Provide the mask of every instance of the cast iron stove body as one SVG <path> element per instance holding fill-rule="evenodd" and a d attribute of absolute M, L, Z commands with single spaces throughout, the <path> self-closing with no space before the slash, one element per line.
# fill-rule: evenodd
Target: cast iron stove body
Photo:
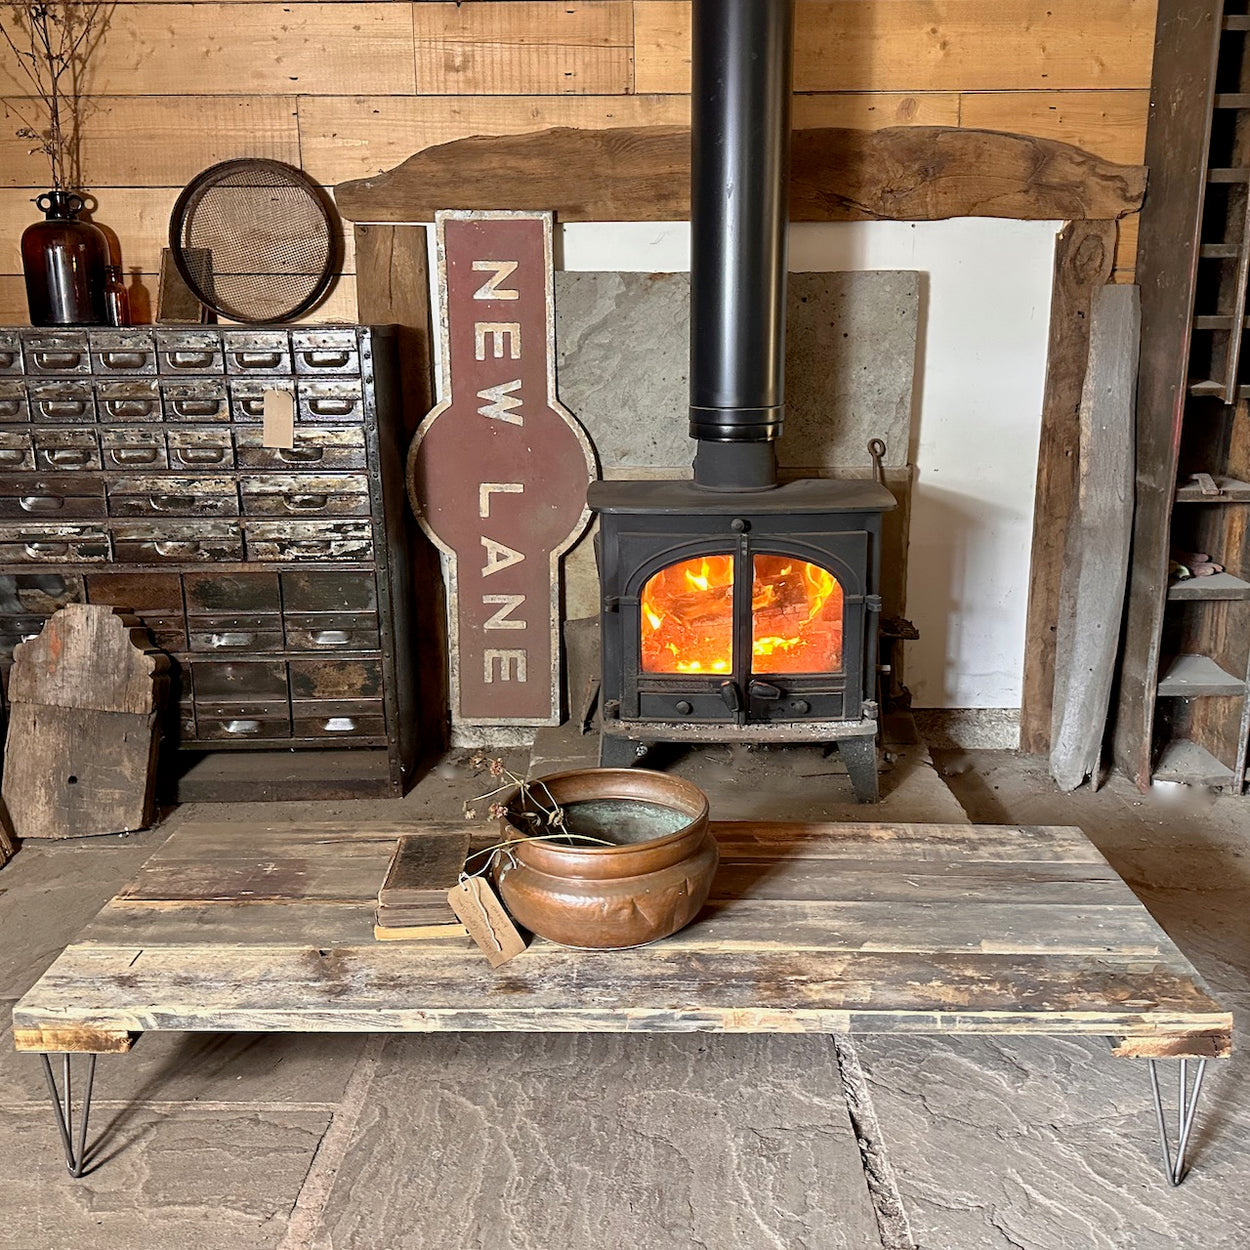
<path fill-rule="evenodd" d="M 690 434 L 697 440 L 693 481 L 604 481 L 593 484 L 587 499 L 599 518 L 603 726 L 601 763 L 630 764 L 654 741 L 837 742 L 861 802 L 877 798 L 875 693 L 882 514 L 896 503 L 880 483 L 806 479 L 778 485 L 774 445 L 782 426 L 793 0 L 695 0 L 693 47 L 691 334 Z"/>

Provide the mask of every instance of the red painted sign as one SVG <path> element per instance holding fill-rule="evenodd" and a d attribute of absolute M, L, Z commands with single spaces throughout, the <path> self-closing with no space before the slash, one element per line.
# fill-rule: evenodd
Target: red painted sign
<path fill-rule="evenodd" d="M 442 375 L 446 399 L 431 411 L 418 430 L 410 458 L 410 490 L 420 523 L 447 557 L 453 717 L 459 723 L 492 725 L 550 725 L 559 724 L 559 560 L 587 525 L 586 487 L 596 476 L 594 454 L 584 430 L 556 398 L 551 213 L 456 211 L 436 215 L 440 282 Z"/>

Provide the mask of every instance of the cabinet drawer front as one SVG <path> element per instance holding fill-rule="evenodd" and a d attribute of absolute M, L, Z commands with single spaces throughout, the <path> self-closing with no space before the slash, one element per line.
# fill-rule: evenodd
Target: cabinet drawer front
<path fill-rule="evenodd" d="M 351 475 L 272 474 L 247 477 L 241 483 L 243 509 L 246 514 L 260 516 L 366 516 L 370 514 L 367 478 L 362 474 Z"/>
<path fill-rule="evenodd" d="M 379 650 L 380 636 L 377 615 L 369 613 L 355 614 L 350 613 L 292 614 L 288 612 L 285 616 L 286 643 L 290 649 L 322 652 Z"/>
<path fill-rule="evenodd" d="M 0 377 L 0 422 L 6 423 L 17 422 L 28 422 L 30 418 L 30 411 L 25 384 L 19 379 Z"/>
<path fill-rule="evenodd" d="M 16 330 L 6 329 L 0 331 L 0 375 L 20 375 L 23 370 L 20 336 Z"/>
<path fill-rule="evenodd" d="M 174 470 L 197 469 L 232 468 L 234 463 L 233 447 L 229 430 L 213 429 L 180 429 L 171 428 L 166 431 L 169 467 Z"/>
<path fill-rule="evenodd" d="M 160 398 L 155 381 L 133 381 L 129 382 L 98 382 L 96 389 L 96 401 L 99 420 L 103 422 L 148 422 L 161 420 Z"/>
<path fill-rule="evenodd" d="M 23 346 L 26 374 L 31 377 L 60 377 L 86 375 L 90 373 L 90 357 L 87 334 L 81 331 L 44 332 L 39 331 L 26 331 L 23 336 Z"/>
<path fill-rule="evenodd" d="M 126 571 L 93 573 L 87 579 L 86 590 L 88 602 L 120 608 L 147 618 L 149 614 L 156 616 L 181 615 L 183 601 L 181 581 L 176 573 Z"/>
<path fill-rule="evenodd" d="M 268 617 L 244 614 L 234 616 L 206 617 L 188 616 L 187 625 L 190 651 L 223 654 L 277 653 L 283 651 L 284 643 L 280 617 L 275 614 Z"/>
<path fill-rule="evenodd" d="M 197 659 L 192 665 L 197 703 L 206 704 L 256 705 L 278 701 L 285 707 L 287 692 L 286 666 L 280 661 L 253 662 L 238 660 L 209 661 Z"/>
<path fill-rule="evenodd" d="M 337 560 L 346 561 L 365 561 L 373 558 L 371 524 L 361 521 L 255 521 L 247 525 L 247 559 L 262 561 Z"/>
<path fill-rule="evenodd" d="M 163 378 L 160 382 L 160 392 L 164 417 L 169 423 L 190 422 L 225 422 L 229 420 L 229 403 L 225 381 L 210 379 L 182 380 Z"/>
<path fill-rule="evenodd" d="M 99 431 L 103 465 L 104 469 L 126 469 L 167 468 L 168 462 L 164 430 L 139 428 L 103 429 Z"/>
<path fill-rule="evenodd" d="M 157 516 L 188 517 L 218 517 L 237 516 L 239 508 L 236 484 L 233 479 L 221 477 L 182 477 L 159 475 L 113 477 L 108 483 L 109 515 L 124 517 Z"/>
<path fill-rule="evenodd" d="M 300 379 L 297 409 L 297 421 L 310 424 L 358 423 L 364 420 L 364 408 L 362 387 L 359 380 L 319 381 Z"/>
<path fill-rule="evenodd" d="M 165 375 L 218 375 L 224 372 L 224 361 L 220 337 L 217 331 L 157 329 L 155 336 L 159 374 Z"/>
<path fill-rule="evenodd" d="M 386 733 L 384 708 L 381 700 L 362 699 L 305 703 L 297 700 L 292 703 L 292 717 L 293 735 L 298 738 L 383 738 Z"/>
<path fill-rule="evenodd" d="M 378 606 L 377 593 L 374 575 L 366 571 L 301 570 L 281 573 L 284 609 L 290 614 L 351 613 L 369 613 L 373 618 Z"/>
<path fill-rule="evenodd" d="M 162 616 L 144 613 L 140 616 L 151 635 L 156 646 L 166 651 L 181 652 L 187 650 L 187 637 L 185 621 L 182 616 Z"/>
<path fill-rule="evenodd" d="M 49 478 L 16 475 L 0 477 L 0 517 L 11 519 L 36 518 L 75 519 L 96 518 L 104 515 L 102 485 L 99 481 L 83 476 L 68 477 L 59 474 Z"/>
<path fill-rule="evenodd" d="M 262 431 L 258 428 L 238 428 L 235 432 L 238 450 L 238 463 L 240 468 L 280 470 L 328 470 L 361 469 L 366 468 L 366 454 L 363 429 L 346 427 L 337 429 L 296 426 L 293 448 L 270 448 L 262 445 Z"/>
<path fill-rule="evenodd" d="M 227 374 L 237 375 L 262 375 L 289 374 L 291 370 L 290 342 L 286 331 L 225 330 L 222 335 Z"/>
<path fill-rule="evenodd" d="M 35 469 L 35 456 L 31 434 L 27 431 L 8 430 L 0 429 L 0 472 L 29 471 Z"/>
<path fill-rule="evenodd" d="M 324 658 L 292 660 L 289 665 L 291 695 L 294 700 L 327 699 L 359 699 L 380 698 L 382 693 L 382 669 L 380 659 L 336 659 Z"/>
<path fill-rule="evenodd" d="M 295 372 L 299 375 L 316 376 L 359 375 L 359 353 L 355 331 L 348 329 L 292 331 L 291 342 Z"/>
<path fill-rule="evenodd" d="M 252 377 L 231 379 L 229 386 L 231 412 L 235 422 L 258 423 L 263 422 L 264 408 L 264 396 L 267 391 L 282 391 L 295 397 L 295 382 L 289 379 L 279 378 L 263 380 Z"/>
<path fill-rule="evenodd" d="M 100 527 L 87 525 L 34 526 L 24 525 L 19 527 L 0 526 L 0 561 L 27 564 L 97 563 L 109 559 L 109 538 Z"/>
<path fill-rule="evenodd" d="M 0 575 L 0 610 L 5 614 L 47 616 L 69 603 L 84 602 L 83 579 L 72 575 L 28 572 Z"/>
<path fill-rule="evenodd" d="M 115 521 L 111 526 L 116 560 L 134 563 L 185 563 L 242 559 L 242 537 L 236 526 L 228 522 L 198 521 L 165 521 L 156 522 L 137 522 Z"/>
<path fill-rule="evenodd" d="M 37 423 L 68 424 L 94 423 L 96 417 L 95 398 L 90 382 L 29 382 L 27 389 L 27 394 L 31 420 Z"/>
<path fill-rule="evenodd" d="M 289 714 L 284 709 L 271 711 L 246 707 L 238 709 L 217 709 L 196 703 L 195 708 L 196 732 L 199 741 L 218 741 L 289 738 L 291 734 Z"/>
<path fill-rule="evenodd" d="M 152 330 L 135 329 L 96 330 L 91 333 L 91 354 L 94 370 L 99 375 L 153 375 L 157 372 L 155 343 Z"/>
<path fill-rule="evenodd" d="M 101 468 L 100 447 L 95 429 L 84 429 L 37 427 L 32 432 L 35 466 L 39 471 L 52 471 L 86 469 L 97 469 Z"/>

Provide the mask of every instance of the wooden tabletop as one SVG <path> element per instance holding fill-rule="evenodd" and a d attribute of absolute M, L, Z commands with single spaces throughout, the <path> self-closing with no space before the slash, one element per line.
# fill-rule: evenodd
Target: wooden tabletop
<path fill-rule="evenodd" d="M 18 1050 L 124 1052 L 143 1031 L 448 1031 L 461 1030 L 1092 1034 L 1117 1038 L 1116 1053 L 1133 1056 L 1222 1055 L 1229 1050 L 1233 1017 L 1213 1000 L 1195 970 L 1088 839 L 1075 828 L 833 823 L 716 823 L 722 858 L 708 907 L 688 929 L 652 946 L 628 951 L 582 952 L 540 941 L 494 973 L 466 937 L 382 943 L 373 939 L 373 905 L 397 836 L 433 826 L 411 823 L 321 824 L 200 823 L 180 827 L 14 1008 L 14 1039 Z"/>

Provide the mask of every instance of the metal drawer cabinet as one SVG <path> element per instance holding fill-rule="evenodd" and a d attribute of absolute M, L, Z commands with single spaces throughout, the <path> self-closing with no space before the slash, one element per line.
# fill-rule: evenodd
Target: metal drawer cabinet
<path fill-rule="evenodd" d="M 292 373 L 290 341 L 287 331 L 265 331 L 237 329 L 222 330 L 226 372 L 231 375 L 252 376 L 270 376 Z"/>
<path fill-rule="evenodd" d="M 70 524 L 55 525 L 42 523 L 20 525 L 0 524 L 0 562 L 20 564 L 55 564 L 100 563 L 109 559 L 109 538 L 101 526 L 89 524 L 76 525 Z"/>
<path fill-rule="evenodd" d="M 180 330 L 157 328 L 155 333 L 158 373 L 163 376 L 221 375 L 224 371 L 224 358 L 220 332 L 215 330 Z"/>
<path fill-rule="evenodd" d="M 280 652 L 283 648 L 281 605 L 278 577 L 272 573 L 213 573 L 184 574 L 184 587 L 190 650 L 194 652 L 217 653 Z"/>
<path fill-rule="evenodd" d="M 100 447 L 96 430 L 92 428 L 79 428 L 35 425 L 32 429 L 31 436 L 34 454 L 34 468 L 44 472 L 67 470 L 98 470 L 101 466 Z"/>
<path fill-rule="evenodd" d="M 29 422 L 30 412 L 25 383 L 19 378 L 9 378 L 0 373 L 0 422 L 8 423 L 15 422 Z"/>
<path fill-rule="evenodd" d="M 116 521 L 110 522 L 115 558 L 118 562 L 145 564 L 177 564 L 240 560 L 242 556 L 242 536 L 236 523 L 228 521 L 194 521 L 172 520 L 150 521 Z"/>
<path fill-rule="evenodd" d="M 152 422 L 161 420 L 161 401 L 155 380 L 96 382 L 96 406 L 98 418 L 101 422 Z"/>
<path fill-rule="evenodd" d="M 37 423 L 79 424 L 94 423 L 96 419 L 95 395 L 90 381 L 32 381 L 27 383 L 27 394 L 31 420 Z"/>
<path fill-rule="evenodd" d="M 292 448 L 274 448 L 263 446 L 262 429 L 255 427 L 240 427 L 234 430 L 239 468 L 266 470 L 303 470 L 314 469 L 327 471 L 361 469 L 366 468 L 366 450 L 363 430 L 357 427 L 321 428 L 296 425 Z"/>
<path fill-rule="evenodd" d="M 350 329 L 330 329 L 326 330 L 292 330 L 291 344 L 294 369 L 297 375 L 314 377 L 337 376 L 357 376 L 360 371 L 359 352 L 355 330 Z"/>
<path fill-rule="evenodd" d="M 14 329 L 1 329 L 0 334 L 0 376 L 7 375 L 21 375 L 23 370 L 20 333 Z"/>
<path fill-rule="evenodd" d="M 292 731 L 295 738 L 346 739 L 368 738 L 378 740 L 385 738 L 386 729 L 384 705 L 381 699 L 369 700 L 334 700 L 292 701 Z"/>
<path fill-rule="evenodd" d="M 57 572 L 21 572 L 17 573 L 0 574 L 0 612 L 9 615 L 22 615 L 29 614 L 47 616 L 69 603 L 84 602 L 83 580 L 79 576 Z"/>
<path fill-rule="evenodd" d="M 328 381 L 301 379 L 298 386 L 297 421 L 308 424 L 360 423 L 364 421 L 364 403 L 362 386 L 359 379 L 347 379 Z"/>
<path fill-rule="evenodd" d="M 99 479 L 83 474 L 55 474 L 48 476 L 22 474 L 0 475 L 0 519 L 21 520 L 29 518 L 74 520 L 99 518 L 105 516 L 103 484 Z"/>
<path fill-rule="evenodd" d="M 264 394 L 269 391 L 282 391 L 290 395 L 294 403 L 295 382 L 288 378 L 260 378 L 249 376 L 231 378 L 229 382 L 230 406 L 234 422 L 261 423 L 264 415 Z"/>
<path fill-rule="evenodd" d="M 240 741 L 289 737 L 291 732 L 289 698 L 284 664 L 277 662 L 195 660 L 192 664 L 197 735 L 201 740 Z"/>
<path fill-rule="evenodd" d="M 33 470 L 35 466 L 34 448 L 31 434 L 28 430 L 8 429 L 0 429 L 0 473 Z"/>
<path fill-rule="evenodd" d="M 103 428 L 99 431 L 102 465 L 105 470 L 162 469 L 168 467 L 168 457 L 164 430 L 158 427 L 140 427 Z"/>
<path fill-rule="evenodd" d="M 277 517 L 366 517 L 370 515 L 370 503 L 367 477 L 362 474 L 322 475 L 285 473 L 242 477 L 240 484 L 243 510 L 246 515 Z"/>
<path fill-rule="evenodd" d="M 165 420 L 171 423 L 224 422 L 229 420 L 230 413 L 227 389 L 224 380 L 209 378 L 186 379 L 180 378 L 161 378 L 159 385 L 162 410 Z"/>
<path fill-rule="evenodd" d="M 259 561 L 291 562 L 310 561 L 367 561 L 373 558 L 372 527 L 369 521 L 336 521 L 303 520 L 299 521 L 247 521 L 247 559 Z"/>
<path fill-rule="evenodd" d="M 238 489 L 233 477 L 215 476 L 182 477 L 165 474 L 110 476 L 107 482 L 108 511 L 112 517 L 146 517 L 213 518 L 237 516 L 239 511 Z"/>
<path fill-rule="evenodd" d="M 166 431 L 166 438 L 168 449 L 168 463 L 171 470 L 201 470 L 234 468 L 234 452 L 231 433 L 228 429 L 168 427 Z"/>
<path fill-rule="evenodd" d="M 98 377 L 118 376 L 154 376 L 157 372 L 156 350 L 153 331 L 148 328 L 137 327 L 122 329 L 97 329 L 90 332 L 90 351 L 92 372 Z"/>
<path fill-rule="evenodd" d="M 86 579 L 87 602 L 112 606 L 137 615 L 149 630 L 156 644 L 164 650 L 172 652 L 184 652 L 187 644 L 181 579 L 177 573 L 146 570 L 141 572 L 125 570 L 90 573 Z"/>
<path fill-rule="evenodd" d="M 289 663 L 291 699 L 301 701 L 320 699 L 340 700 L 381 698 L 382 693 L 382 667 L 379 659 L 293 658 Z"/>
<path fill-rule="evenodd" d="M 91 360 L 87 333 L 83 331 L 46 331 L 33 329 L 22 331 L 24 371 L 28 378 L 87 376 L 91 371 Z"/>

